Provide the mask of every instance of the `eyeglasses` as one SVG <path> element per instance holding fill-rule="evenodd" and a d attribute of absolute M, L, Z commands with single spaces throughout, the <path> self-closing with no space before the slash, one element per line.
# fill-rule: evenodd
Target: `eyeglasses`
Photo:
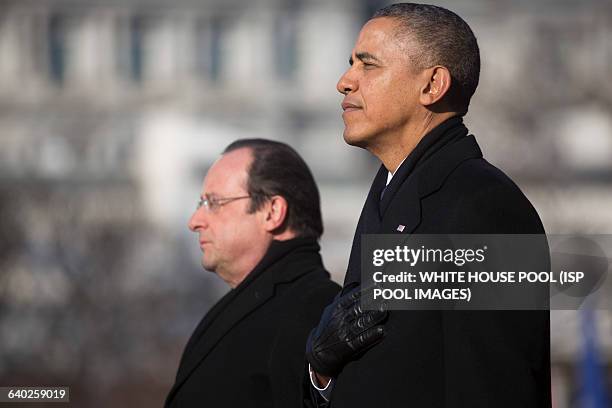
<path fill-rule="evenodd" d="M 196 210 L 204 207 L 208 211 L 212 212 L 217 210 L 221 207 L 231 202 L 252 197 L 250 195 L 235 197 L 214 197 L 206 194 L 200 198 L 196 207 Z"/>

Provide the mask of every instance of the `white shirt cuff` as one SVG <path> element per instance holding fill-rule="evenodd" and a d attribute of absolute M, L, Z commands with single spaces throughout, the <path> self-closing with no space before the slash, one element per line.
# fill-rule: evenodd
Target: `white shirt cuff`
<path fill-rule="evenodd" d="M 326 401 L 330 401 L 329 400 L 333 387 L 333 381 L 332 377 L 322 389 L 319 385 L 314 372 L 309 363 L 308 367 L 309 371 L 310 379 L 312 385 Z"/>

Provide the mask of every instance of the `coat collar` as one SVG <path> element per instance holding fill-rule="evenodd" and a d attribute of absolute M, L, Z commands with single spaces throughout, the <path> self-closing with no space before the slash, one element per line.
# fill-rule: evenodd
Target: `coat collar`
<path fill-rule="evenodd" d="M 431 166 L 432 162 L 430 158 L 435 155 L 446 146 L 466 136 L 468 132 L 467 128 L 463 124 L 462 118 L 458 116 L 454 116 L 441 123 L 425 135 L 396 171 L 391 181 L 387 187 L 383 198 L 380 202 L 380 216 L 383 217 L 395 194 L 409 177 L 413 176 L 421 170 L 424 165 L 428 164 Z M 441 165 L 446 168 L 443 163 L 436 160 L 434 167 Z"/>
<path fill-rule="evenodd" d="M 307 238 L 297 238 L 286 241 L 273 241 L 267 253 L 244 281 L 222 298 L 203 319 L 194 332 L 185 350 L 177 375 L 176 381 L 167 399 L 166 405 L 192 372 L 234 326 L 274 296 L 276 285 L 293 281 L 310 272 L 322 263 L 319 253 L 320 248 L 315 239 Z"/>
<path fill-rule="evenodd" d="M 379 233 L 411 233 L 417 228 L 421 221 L 421 200 L 427 196 L 441 188 L 446 179 L 459 164 L 469 159 L 482 158 L 482 153 L 476 141 L 474 136 L 466 136 L 447 144 L 440 149 L 426 162 L 415 170 L 413 174 L 405 178 L 403 183 L 394 193 L 397 198 L 387 203 L 383 216 Z"/>

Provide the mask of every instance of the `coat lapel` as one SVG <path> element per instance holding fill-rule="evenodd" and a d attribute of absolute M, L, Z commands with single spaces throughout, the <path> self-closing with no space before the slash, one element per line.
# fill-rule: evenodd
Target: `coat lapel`
<path fill-rule="evenodd" d="M 232 290 L 222 297 L 206 314 L 202 319 L 194 331 L 185 348 L 179 367 L 182 367 L 183 363 L 189 355 L 193 347 L 197 342 L 201 336 L 224 310 L 232 301 L 236 295 L 235 290 Z"/>
<path fill-rule="evenodd" d="M 392 234 L 400 233 L 404 234 L 413 232 L 417 227 L 421 220 L 421 198 L 418 191 L 418 180 L 412 177 L 396 194 L 396 199 L 391 202 L 385 211 L 379 231 L 382 234 Z"/>
<path fill-rule="evenodd" d="M 185 364 L 182 366 L 177 375 L 176 385 L 178 388 L 224 336 L 239 322 L 271 298 L 273 294 L 273 285 L 263 285 L 254 283 L 251 287 L 246 289 L 229 305 L 223 311 L 222 318 L 218 318 L 211 322 L 193 346 L 185 360 Z"/>

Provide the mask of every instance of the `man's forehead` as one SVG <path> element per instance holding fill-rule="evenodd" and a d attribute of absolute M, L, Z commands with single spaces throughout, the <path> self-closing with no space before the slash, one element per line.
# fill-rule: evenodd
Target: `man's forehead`
<path fill-rule="evenodd" d="M 398 37 L 398 23 L 395 18 L 383 17 L 370 20 L 362 27 L 354 47 L 352 55 L 354 58 L 362 55 L 375 58 L 380 59 L 387 53 L 399 51 L 401 43 Z"/>
<path fill-rule="evenodd" d="M 209 169 L 203 183 L 203 192 L 221 194 L 225 192 L 233 192 L 243 191 L 246 185 L 248 174 L 248 168 L 252 160 L 252 155 L 250 149 L 242 148 L 227 153 L 221 156 Z"/>

